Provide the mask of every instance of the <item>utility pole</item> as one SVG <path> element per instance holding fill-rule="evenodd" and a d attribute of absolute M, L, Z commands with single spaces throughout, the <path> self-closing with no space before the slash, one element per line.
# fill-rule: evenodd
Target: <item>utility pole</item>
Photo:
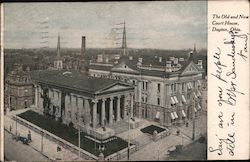
<path fill-rule="evenodd" d="M 16 126 L 16 137 L 17 135 L 17 116 L 15 114 Z"/>
<path fill-rule="evenodd" d="M 78 153 L 78 157 L 80 160 L 80 156 L 81 142 L 81 137 L 80 132 L 81 134 L 80 127 L 80 115 L 78 115 L 78 146 L 79 148 Z"/>
<path fill-rule="evenodd" d="M 43 131 L 41 131 L 41 154 L 43 151 Z"/>
<path fill-rule="evenodd" d="M 194 141 L 195 140 L 195 111 L 194 111 L 195 110 L 195 97 L 194 97 L 194 94 L 192 94 L 192 97 L 193 99 L 192 102 L 194 103 L 192 105 L 193 106 L 193 132 L 192 132 L 192 140 Z M 194 93 L 194 92 L 193 92 Z"/>
<path fill-rule="evenodd" d="M 128 114 L 127 112 L 128 116 L 128 148 L 127 161 L 130 161 L 130 113 L 129 106 L 127 106 L 127 110 Z M 128 103 L 128 100 L 127 101 Z"/>

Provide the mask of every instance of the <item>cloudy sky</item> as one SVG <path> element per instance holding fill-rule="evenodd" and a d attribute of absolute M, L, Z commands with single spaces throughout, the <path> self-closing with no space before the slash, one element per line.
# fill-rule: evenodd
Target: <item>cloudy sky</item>
<path fill-rule="evenodd" d="M 87 40 L 86 47 L 120 47 L 122 29 L 122 25 L 116 25 L 122 22 L 126 21 L 127 39 L 127 46 L 133 48 L 149 48 L 172 49 L 180 49 L 193 48 L 194 42 L 198 48 L 206 48 L 207 42 L 207 2 L 203 1 L 163 2 L 154 2 L 107 2 L 67 3 L 9 3 L 4 5 L 4 46 L 7 48 L 37 48 L 56 47 L 58 33 L 60 33 L 62 47 L 76 48 L 80 48 L 81 44 L 81 36 L 85 35 Z"/>

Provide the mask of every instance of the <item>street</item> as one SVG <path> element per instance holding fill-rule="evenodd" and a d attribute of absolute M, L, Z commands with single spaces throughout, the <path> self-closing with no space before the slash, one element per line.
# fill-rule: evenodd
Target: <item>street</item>
<path fill-rule="evenodd" d="M 5 131 L 4 132 L 4 137 L 5 141 L 4 146 L 4 153 L 6 157 L 6 159 L 10 160 L 19 161 L 49 161 L 49 159 L 37 151 L 35 150 L 31 147 L 27 145 L 23 144 L 20 141 L 18 142 L 12 139 L 12 135 L 9 132 Z"/>

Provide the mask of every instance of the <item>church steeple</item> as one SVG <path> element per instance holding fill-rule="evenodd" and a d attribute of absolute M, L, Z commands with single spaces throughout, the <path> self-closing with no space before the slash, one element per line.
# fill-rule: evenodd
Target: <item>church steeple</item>
<path fill-rule="evenodd" d="M 58 37 L 57 46 L 57 58 L 58 60 L 61 56 L 60 55 L 60 33 L 58 33 Z"/>
<path fill-rule="evenodd" d="M 58 33 L 57 49 L 57 54 L 56 58 L 54 62 L 54 68 L 58 70 L 63 69 L 63 64 L 60 53 L 60 33 Z"/>
<path fill-rule="evenodd" d="M 189 61 L 193 61 L 194 55 L 198 54 L 197 53 L 196 48 L 196 44 L 194 44 L 194 47 L 193 52 L 192 50 L 189 54 L 189 58 L 188 59 Z"/>
<path fill-rule="evenodd" d="M 194 44 L 194 47 L 193 54 L 197 54 L 196 48 L 196 44 Z"/>
<path fill-rule="evenodd" d="M 123 54 L 124 56 L 127 55 L 126 51 L 127 53 L 126 48 L 127 50 L 126 36 L 126 31 L 125 20 L 123 24 L 124 25 L 123 29 L 123 33 L 122 44 Z"/>

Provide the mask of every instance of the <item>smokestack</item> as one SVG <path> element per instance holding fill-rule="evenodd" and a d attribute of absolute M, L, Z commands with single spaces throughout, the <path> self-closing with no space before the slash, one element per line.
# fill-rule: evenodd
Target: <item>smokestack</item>
<path fill-rule="evenodd" d="M 81 52 L 81 56 L 84 56 L 85 54 L 86 42 L 85 38 L 86 40 L 85 36 L 82 36 L 82 41 Z"/>

